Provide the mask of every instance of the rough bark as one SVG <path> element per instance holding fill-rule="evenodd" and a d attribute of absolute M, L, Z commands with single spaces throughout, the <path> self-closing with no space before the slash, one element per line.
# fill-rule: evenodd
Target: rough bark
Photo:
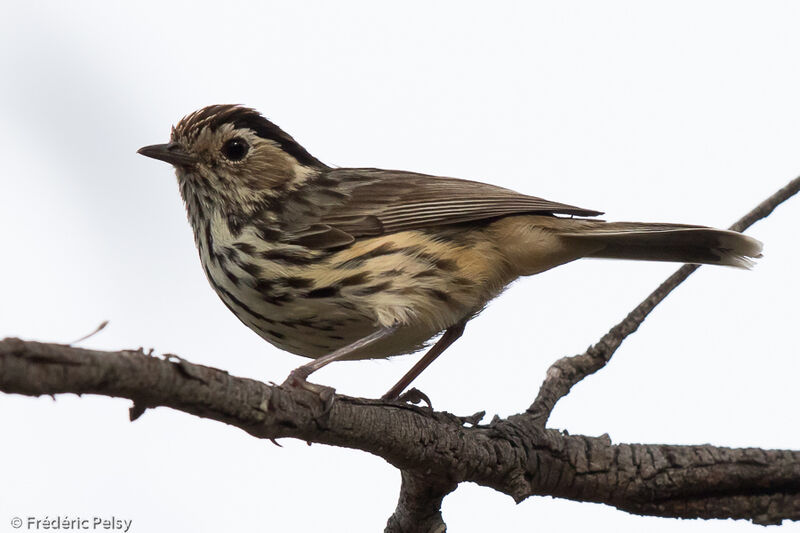
<path fill-rule="evenodd" d="M 331 409 L 327 413 L 317 395 L 300 390 L 287 390 L 173 358 L 166 359 L 138 351 L 106 352 L 16 339 L 0 340 L 0 390 L 33 396 L 58 393 L 96 394 L 133 399 L 132 416 L 138 416 L 147 408 L 163 406 L 234 425 L 259 438 L 293 437 L 307 441 L 360 449 L 378 455 L 404 472 L 402 497 L 386 531 L 414 531 L 409 526 L 418 518 L 432 531 L 442 521 L 437 509 L 444 495 L 466 480 L 499 490 L 520 501 L 531 495 L 551 495 L 581 501 L 601 502 L 638 514 L 692 518 L 744 518 L 760 523 L 778 523 L 784 519 L 800 519 L 800 452 L 725 448 L 710 446 L 678 446 L 611 443 L 610 438 L 573 435 L 539 427 L 526 413 L 474 426 L 451 414 L 413 406 L 337 395 Z"/>
<path fill-rule="evenodd" d="M 697 268 L 685 265 L 584 354 L 561 359 L 551 367 L 534 403 L 523 413 L 481 425 L 479 416 L 463 417 L 406 404 L 336 395 L 329 410 L 315 394 L 232 376 L 221 370 L 193 364 L 173 355 L 161 357 L 138 350 L 109 352 L 9 338 L 0 342 L 0 391 L 34 396 L 67 393 L 104 395 L 132 399 L 131 418 L 135 419 L 151 407 L 164 406 L 239 427 L 255 437 L 270 439 L 286 437 L 362 450 L 382 457 L 401 471 L 402 485 L 397 509 L 388 522 L 386 532 L 445 531 L 440 511 L 442 499 L 462 482 L 471 481 L 500 491 L 520 501 L 532 495 L 546 495 L 608 504 L 632 513 L 665 517 L 746 519 L 761 524 L 776 524 L 784 520 L 800 520 L 800 451 L 647 444 L 613 444 L 609 438 L 574 435 L 545 427 L 554 406 L 576 383 L 603 367 L 626 337 L 635 331 L 655 305 Z M 800 189 L 799 177 L 748 214 L 733 227 L 741 231 L 766 215 Z"/>

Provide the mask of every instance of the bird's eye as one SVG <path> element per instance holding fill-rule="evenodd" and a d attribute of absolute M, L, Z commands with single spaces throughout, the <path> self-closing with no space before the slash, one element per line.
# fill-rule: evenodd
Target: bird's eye
<path fill-rule="evenodd" d="M 225 142 L 221 149 L 222 154 L 229 160 L 234 161 L 239 161 L 243 159 L 249 150 L 249 145 L 245 140 L 239 137 L 235 137 Z"/>

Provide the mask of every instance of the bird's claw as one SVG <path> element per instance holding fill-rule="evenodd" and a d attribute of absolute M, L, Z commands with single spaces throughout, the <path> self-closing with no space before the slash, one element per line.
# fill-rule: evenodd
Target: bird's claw
<path fill-rule="evenodd" d="M 385 395 L 382 400 L 394 401 L 414 404 L 418 404 L 424 401 L 430 409 L 433 409 L 432 404 L 428 396 L 417 388 L 412 388 L 394 398 L 390 398 Z"/>
<path fill-rule="evenodd" d="M 323 409 L 319 416 L 327 414 L 332 409 L 335 397 L 335 388 L 308 382 L 307 378 L 310 373 L 306 368 L 302 366 L 293 370 L 280 387 L 294 389 L 302 389 L 317 394 L 323 405 Z"/>

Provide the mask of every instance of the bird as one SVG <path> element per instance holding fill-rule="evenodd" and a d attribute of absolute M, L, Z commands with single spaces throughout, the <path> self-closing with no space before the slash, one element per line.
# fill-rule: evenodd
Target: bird
<path fill-rule="evenodd" d="M 312 373 L 333 361 L 382 358 L 430 349 L 382 398 L 388 401 L 403 400 L 403 392 L 422 371 L 464 333 L 465 325 L 517 278 L 537 274 L 581 258 L 604 258 L 752 267 L 754 258 L 761 257 L 762 242 L 737 232 L 687 224 L 606 221 L 595 218 L 604 213 L 531 196 L 487 183 L 404 171 L 369 168 L 338 168 L 324 164 L 282 129 L 254 109 L 236 104 L 210 105 L 184 116 L 172 129 L 169 143 L 142 147 L 137 153 L 172 164 L 205 275 L 220 299 L 241 322 L 278 348 L 313 360 L 293 370 L 282 385 L 324 393 L 330 388 L 306 381 Z"/>

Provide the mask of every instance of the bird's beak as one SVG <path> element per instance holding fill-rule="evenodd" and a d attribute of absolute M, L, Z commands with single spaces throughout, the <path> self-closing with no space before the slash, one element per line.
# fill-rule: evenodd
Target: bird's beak
<path fill-rule="evenodd" d="M 179 143 L 173 143 L 153 145 L 142 147 L 136 152 L 142 155 L 159 160 L 167 162 L 173 165 L 185 165 L 183 166 L 194 165 L 197 161 L 197 157 L 187 152 Z"/>

